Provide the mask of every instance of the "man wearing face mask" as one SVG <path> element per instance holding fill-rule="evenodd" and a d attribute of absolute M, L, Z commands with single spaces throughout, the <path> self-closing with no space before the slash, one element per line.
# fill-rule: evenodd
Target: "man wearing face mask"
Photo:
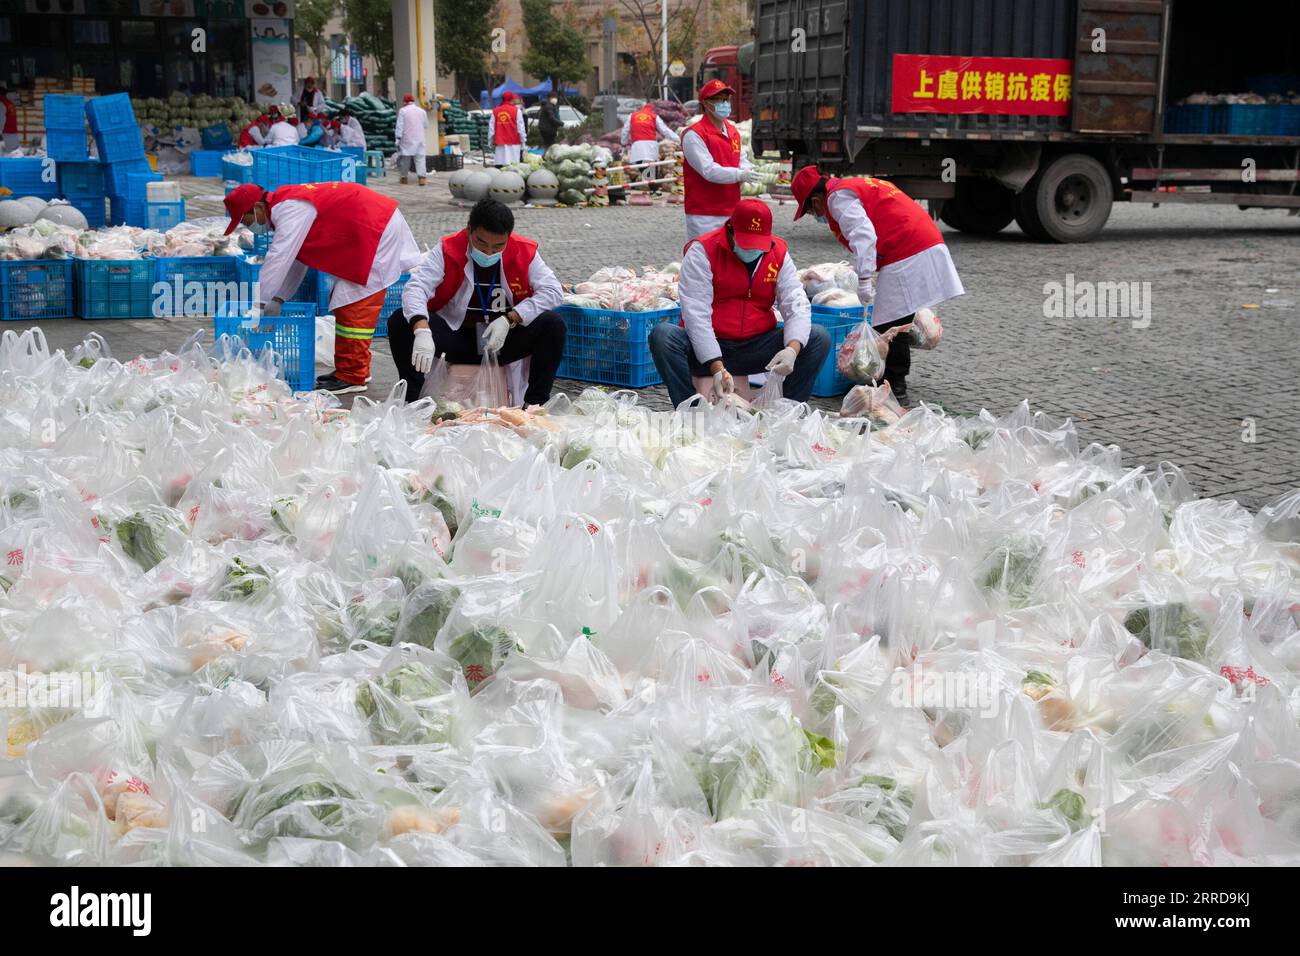
<path fill-rule="evenodd" d="M 732 89 L 718 79 L 708 81 L 699 91 L 699 100 L 704 114 L 698 121 L 686 127 L 681 134 L 681 145 L 684 156 L 684 205 L 686 216 L 688 241 L 723 226 L 740 200 L 740 184 L 761 181 L 743 150 L 739 130 L 730 120 Z"/>
<path fill-rule="evenodd" d="M 558 94 L 552 90 L 545 102 L 541 105 L 538 122 L 540 134 L 544 148 L 548 148 L 555 143 L 559 131 L 563 126 L 563 122 L 559 112 Z"/>
<path fill-rule="evenodd" d="M 872 327 L 881 332 L 910 324 L 916 312 L 965 293 L 942 236 L 928 212 L 891 182 L 868 178 L 834 178 L 823 176 L 813 164 L 801 168 L 792 179 L 791 190 L 798 204 L 795 220 L 811 210 L 819 222 L 827 225 L 838 241 L 850 251 L 859 280 L 858 296 L 863 306 L 873 302 Z M 884 378 L 900 403 L 907 404 L 906 377 L 910 370 L 910 344 L 908 336 L 895 334 L 885 361 Z"/>
<path fill-rule="evenodd" d="M 335 371 L 317 379 L 315 388 L 337 394 L 365 391 L 370 371 L 370 345 L 388 287 L 421 261 L 419 250 L 395 200 L 355 183 L 331 182 L 282 186 L 269 193 L 256 184 L 241 184 L 224 198 L 231 219 L 227 235 L 241 222 L 255 232 L 274 234 L 259 275 L 256 310 L 269 316 L 279 315 L 281 307 L 300 286 L 309 267 L 336 278 L 329 303 L 336 322 Z"/>
<path fill-rule="evenodd" d="M 503 366 L 525 357 L 531 357 L 524 405 L 543 404 L 550 398 L 555 374 L 563 355 L 566 327 L 556 308 L 563 303 L 563 287 L 540 256 L 536 242 L 513 233 L 514 217 L 509 207 L 497 200 L 483 199 L 472 208 L 466 229 L 443 237 L 412 274 L 403 294 L 402 311 L 389 317 L 388 328 L 391 351 L 400 376 L 407 384 L 407 401 L 417 401 L 437 353 L 443 355 L 450 364 L 480 364 L 483 350 L 495 353 Z"/>
<path fill-rule="evenodd" d="M 651 354 L 676 407 L 695 394 L 692 377 L 713 378 L 711 400 L 718 401 L 734 391 L 734 376 L 768 372 L 784 376 L 783 396 L 805 402 L 832 345 L 826 328 L 811 323 L 811 308 L 784 240 L 772 235 L 772 216 L 767 204 L 755 199 L 740 200 L 730 218 L 721 227 L 687 243 L 678 279 L 683 325 L 658 324 L 650 335 Z M 779 305 L 785 326 L 778 329 L 773 307 Z"/>

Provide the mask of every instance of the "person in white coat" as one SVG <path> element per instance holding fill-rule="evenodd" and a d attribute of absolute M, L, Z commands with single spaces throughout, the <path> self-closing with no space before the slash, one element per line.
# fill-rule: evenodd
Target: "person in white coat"
<path fill-rule="evenodd" d="M 298 130 L 281 114 L 271 126 L 266 136 L 265 145 L 269 147 L 273 147 L 299 144 L 300 140 Z"/>
<path fill-rule="evenodd" d="M 741 183 L 758 183 L 760 179 L 743 147 L 738 127 L 729 120 L 733 90 L 715 78 L 706 83 L 699 91 L 702 116 L 682 131 L 681 144 L 684 157 L 684 204 L 688 241 L 724 225 L 741 197 Z"/>
<path fill-rule="evenodd" d="M 659 140 L 664 139 L 679 145 L 682 140 L 658 115 L 653 106 L 648 103 L 644 107 L 629 115 L 621 130 L 621 144 L 630 147 L 628 155 L 631 164 L 657 163 L 659 159 Z M 650 166 L 638 171 L 642 178 L 651 180 L 661 178 L 658 173 L 659 166 Z"/>
<path fill-rule="evenodd" d="M 494 145 L 494 163 L 498 166 L 504 166 L 519 162 L 521 158 L 523 145 L 527 139 L 525 112 L 519 107 L 515 93 L 507 92 L 502 95 L 502 103 L 489 112 L 488 133 L 488 141 Z"/>
<path fill-rule="evenodd" d="M 300 121 L 305 123 L 308 116 L 315 113 L 323 113 L 325 106 L 325 98 L 321 90 L 317 88 L 314 77 L 305 77 L 303 81 L 303 88 L 297 100 L 297 115 Z"/>
<path fill-rule="evenodd" d="M 425 136 L 429 121 L 427 111 L 415 102 L 415 97 L 411 94 L 405 94 L 403 107 L 398 111 L 395 132 L 398 154 L 397 165 L 401 174 L 400 183 L 405 184 L 409 183 L 408 170 L 414 166 L 420 187 L 426 185 L 427 171 Z"/>
<path fill-rule="evenodd" d="M 798 204 L 795 220 L 811 211 L 850 252 L 858 279 L 858 299 L 863 305 L 872 304 L 872 327 L 879 331 L 906 328 L 920 309 L 929 308 L 965 293 L 941 233 L 928 212 L 891 182 L 868 177 L 828 178 L 813 165 L 802 167 L 791 180 L 791 191 Z M 883 376 L 898 402 L 907 405 L 906 377 L 910 369 L 910 345 L 908 335 L 899 335 L 890 345 Z"/>
<path fill-rule="evenodd" d="M 341 145 L 345 146 L 366 148 L 367 144 L 364 133 L 354 117 L 349 117 L 348 122 L 340 122 L 339 130 Z"/>

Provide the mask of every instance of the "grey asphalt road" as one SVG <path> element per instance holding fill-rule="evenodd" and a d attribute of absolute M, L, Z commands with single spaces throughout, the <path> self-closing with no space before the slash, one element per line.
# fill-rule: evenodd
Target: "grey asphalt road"
<path fill-rule="evenodd" d="M 1235 498 L 1254 510 L 1300 481 L 1300 218 L 1273 211 L 1240 211 L 1231 207 L 1118 205 L 1101 237 L 1084 245 L 1042 245 L 1028 240 L 1014 225 L 995 237 L 971 237 L 944 230 L 968 294 L 940 308 L 946 335 L 938 350 L 915 354 L 909 388 L 914 400 L 934 401 L 955 412 L 1008 411 L 1022 400 L 1054 416 L 1076 420 L 1082 441 L 1119 444 L 1130 464 L 1152 465 L 1166 459 L 1182 467 L 1199 494 Z M 542 254 L 564 282 L 579 282 L 600 266 L 659 266 L 680 257 L 685 227 L 680 206 L 573 209 L 518 208 L 516 229 L 540 241 Z M 104 335 L 119 358 L 175 346 L 203 321 L 96 321 L 44 322 L 51 344 L 70 348 L 91 328 Z M 443 175 L 434 174 L 428 187 L 400 186 L 391 174 L 376 187 L 397 197 L 422 246 L 463 225 L 468 210 L 451 202 Z M 1053 284 L 1076 291 L 1098 282 L 1136 284 L 1127 315 L 1105 318 L 1051 314 Z M 816 222 L 792 222 L 792 205 L 774 207 L 774 225 L 800 266 L 844 258 L 844 250 Z M 191 217 L 221 210 L 216 180 L 184 180 Z M 376 343 L 371 397 L 388 392 L 396 377 L 385 341 Z M 642 400 L 667 407 L 663 388 L 646 389 Z M 566 392 L 582 388 L 578 383 L 562 382 Z"/>

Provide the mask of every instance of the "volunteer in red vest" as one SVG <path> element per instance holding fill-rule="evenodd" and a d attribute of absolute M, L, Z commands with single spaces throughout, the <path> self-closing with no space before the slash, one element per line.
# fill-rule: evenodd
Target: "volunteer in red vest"
<path fill-rule="evenodd" d="M 799 205 L 795 220 L 811 210 L 818 220 L 828 225 L 833 235 L 850 251 L 858 280 L 858 299 L 865 305 L 873 302 L 872 325 L 878 332 L 909 323 L 916 312 L 965 293 L 939 228 L 924 209 L 892 183 L 871 178 L 827 178 L 811 165 L 801 168 L 792 179 L 791 190 Z M 884 377 L 900 404 L 907 401 L 906 378 L 910 369 L 910 347 L 907 335 L 898 335 L 891 343 L 885 363 Z"/>
<path fill-rule="evenodd" d="M 513 233 L 514 217 L 507 204 L 485 198 L 472 207 L 466 228 L 445 237 L 429 251 L 404 288 L 401 313 L 390 315 L 388 326 L 391 351 L 400 376 L 407 384 L 407 401 L 417 401 L 437 352 L 451 364 L 479 364 L 482 360 L 481 348 L 495 353 L 502 367 L 527 356 L 531 358 L 523 405 L 543 404 L 550 398 L 554 378 L 563 355 L 566 329 L 563 319 L 553 310 L 563 303 L 563 289 L 540 255 L 536 242 Z"/>
<path fill-rule="evenodd" d="M 625 122 L 621 134 L 621 141 L 623 145 L 631 147 L 627 157 L 632 164 L 652 163 L 659 161 L 659 139 L 662 138 L 680 145 L 681 139 L 657 114 L 653 105 L 648 104 L 631 114 Z M 651 166 L 639 171 L 642 178 L 649 179 L 660 179 L 656 166 Z"/>
<path fill-rule="evenodd" d="M 2 130 L 3 134 L 4 152 L 8 154 L 19 148 L 19 142 L 17 120 L 17 109 L 14 103 L 9 99 L 7 86 L 0 85 L 0 107 L 4 109 L 4 114 Z"/>
<path fill-rule="evenodd" d="M 676 407 L 696 393 L 692 377 L 713 378 L 710 400 L 717 401 L 734 390 L 734 377 L 770 372 L 784 376 L 783 396 L 805 402 L 832 345 L 827 329 L 811 322 L 811 307 L 785 242 L 773 234 L 770 207 L 757 199 L 743 199 L 722 226 L 688 242 L 681 264 L 679 291 L 683 324 L 658 323 L 650 335 L 651 354 Z M 785 326 L 779 329 L 773 307 L 779 307 Z"/>
<path fill-rule="evenodd" d="M 502 103 L 489 113 L 488 140 L 494 144 L 494 161 L 497 167 L 519 162 L 521 158 L 522 146 L 526 141 L 526 131 L 524 114 L 517 104 L 517 98 L 513 92 L 505 92 L 502 97 Z"/>
<path fill-rule="evenodd" d="M 270 118 L 265 115 L 261 115 L 241 130 L 238 142 L 239 148 L 250 148 L 264 146 L 270 125 Z"/>
<path fill-rule="evenodd" d="M 682 131 L 681 142 L 684 158 L 684 200 L 688 241 L 725 224 L 740 199 L 740 184 L 760 181 L 742 147 L 739 129 L 727 118 L 731 113 L 731 97 L 735 92 L 718 79 L 707 81 L 700 91 L 699 96 L 703 116 Z"/>
<path fill-rule="evenodd" d="M 355 183 L 332 182 L 282 186 L 269 193 L 256 184 L 241 184 L 224 198 L 231 219 L 227 235 L 241 222 L 257 233 L 275 230 L 259 276 L 258 309 L 273 317 L 299 287 L 309 267 L 336 278 L 329 302 L 336 326 L 335 371 L 316 380 L 316 388 L 338 394 L 365 391 L 370 372 L 371 342 L 381 312 L 386 290 L 421 260 L 420 252 L 395 200 Z"/>

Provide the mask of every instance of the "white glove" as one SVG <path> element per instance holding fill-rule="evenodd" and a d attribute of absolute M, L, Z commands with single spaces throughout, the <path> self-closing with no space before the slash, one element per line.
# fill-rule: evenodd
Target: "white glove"
<path fill-rule="evenodd" d="M 724 396 L 734 393 L 734 381 L 732 375 L 724 368 L 713 374 L 713 401 L 723 400 Z"/>
<path fill-rule="evenodd" d="M 783 377 L 789 376 L 793 372 L 797 356 L 795 350 L 788 346 L 778 351 L 766 367 L 767 371 Z"/>
<path fill-rule="evenodd" d="M 744 184 L 756 184 L 762 181 L 760 174 L 753 169 L 741 171 L 738 182 Z"/>
<path fill-rule="evenodd" d="M 490 352 L 498 352 L 503 346 L 511 326 L 509 320 L 504 316 L 499 316 L 490 323 L 485 333 L 484 344 L 485 349 Z"/>
<path fill-rule="evenodd" d="M 859 301 L 864 307 L 873 302 L 875 295 L 874 279 L 868 278 L 860 280 L 858 287 L 858 295 Z"/>
<path fill-rule="evenodd" d="M 430 329 L 425 328 L 415 330 L 411 359 L 411 363 L 415 371 L 425 375 L 431 370 L 435 355 L 433 338 Z"/>
<path fill-rule="evenodd" d="M 281 315 L 282 309 L 282 303 L 274 299 L 263 306 L 263 311 L 266 316 L 271 317 L 277 317 Z"/>

